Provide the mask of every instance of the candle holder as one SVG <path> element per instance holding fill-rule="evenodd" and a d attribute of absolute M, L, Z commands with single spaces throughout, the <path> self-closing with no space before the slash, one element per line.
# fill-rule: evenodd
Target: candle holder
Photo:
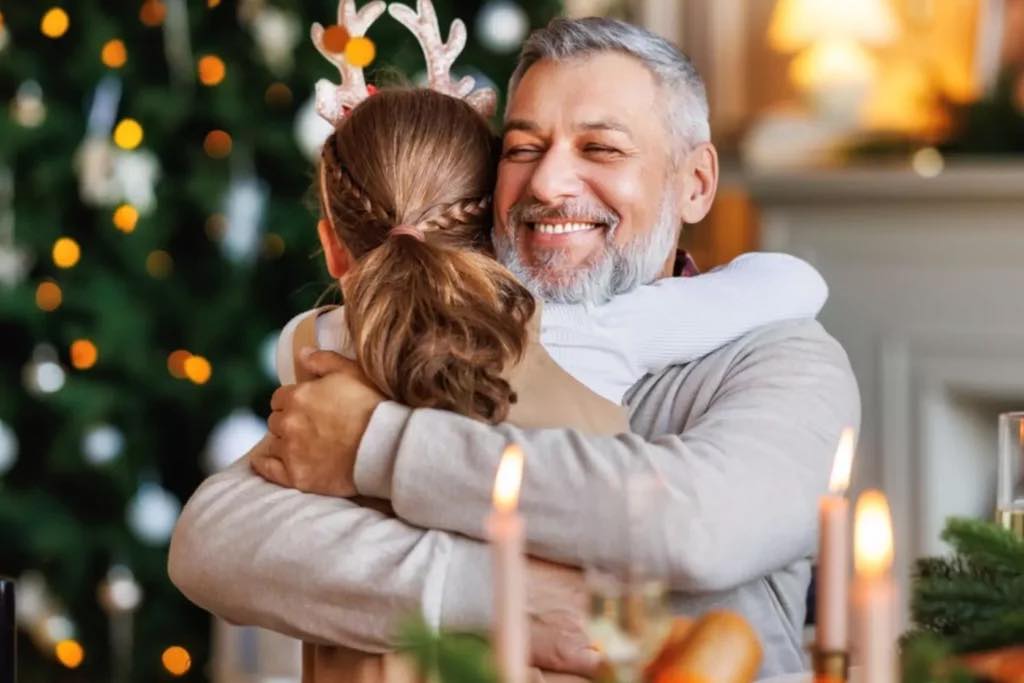
<path fill-rule="evenodd" d="M 844 683 L 848 680 L 849 666 L 849 655 L 847 651 L 822 651 L 815 648 L 812 652 L 812 664 L 815 683 Z"/>
<path fill-rule="evenodd" d="M 1024 540 L 1024 412 L 1010 412 L 999 415 L 999 448 L 997 478 L 996 517 L 998 523 Z"/>

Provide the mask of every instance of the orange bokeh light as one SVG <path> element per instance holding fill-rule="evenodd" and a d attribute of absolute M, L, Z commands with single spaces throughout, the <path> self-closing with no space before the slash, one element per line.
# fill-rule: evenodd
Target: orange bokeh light
<path fill-rule="evenodd" d="M 323 45 L 328 51 L 339 54 L 343 54 L 350 39 L 349 33 L 345 27 L 340 25 L 334 25 L 329 27 L 324 31 L 323 38 Z"/>
<path fill-rule="evenodd" d="M 76 265 L 80 259 L 81 253 L 80 247 L 74 239 L 67 237 L 62 237 L 55 241 L 52 250 L 52 255 L 55 265 L 61 268 L 70 268 Z"/>
<path fill-rule="evenodd" d="M 167 360 L 167 367 L 170 374 L 177 379 L 186 379 L 185 367 L 185 363 L 192 355 L 189 351 L 182 349 L 178 349 L 169 354 Z"/>
<path fill-rule="evenodd" d="M 84 651 L 81 645 L 75 640 L 62 640 L 55 645 L 55 655 L 62 665 L 70 669 L 74 669 L 79 667 L 84 659 Z"/>
<path fill-rule="evenodd" d="M 101 51 L 101 60 L 104 65 L 110 68 L 121 68 L 127 62 L 127 51 L 124 42 L 119 39 L 113 39 L 105 43 Z"/>
<path fill-rule="evenodd" d="M 36 290 L 36 303 L 39 308 L 44 311 L 49 312 L 56 310 L 62 303 L 62 289 L 54 282 L 50 281 L 46 281 L 39 284 Z"/>
<path fill-rule="evenodd" d="M 141 22 L 145 25 L 151 27 L 156 27 L 162 24 L 166 16 L 167 11 L 166 6 L 162 0 L 146 0 L 140 9 L 139 17 Z"/>
<path fill-rule="evenodd" d="M 139 216 L 138 210 L 133 206 L 129 204 L 123 204 L 116 209 L 113 215 L 113 223 L 117 229 L 125 233 L 129 233 L 133 232 L 137 224 Z"/>
<path fill-rule="evenodd" d="M 228 133 L 222 130 L 213 130 L 206 135 L 203 145 L 205 153 L 212 158 L 219 159 L 227 157 L 230 153 L 232 149 L 232 138 Z"/>
<path fill-rule="evenodd" d="M 70 349 L 70 357 L 72 366 L 80 370 L 88 369 L 94 366 L 98 359 L 98 350 L 94 343 L 86 339 L 79 339 L 72 343 Z"/>
<path fill-rule="evenodd" d="M 184 362 L 184 373 L 189 380 L 196 384 L 205 384 L 210 378 L 212 374 L 212 367 L 208 360 L 201 356 L 193 355 Z"/>
<path fill-rule="evenodd" d="M 191 666 L 191 658 L 189 653 L 185 648 L 178 646 L 171 646 L 164 650 L 161 659 L 164 668 L 173 676 L 182 676 L 190 670 Z"/>
<path fill-rule="evenodd" d="M 205 55 L 198 61 L 198 74 L 201 84 L 208 86 L 215 86 L 222 82 L 226 75 L 226 66 L 222 59 L 214 55 Z"/>

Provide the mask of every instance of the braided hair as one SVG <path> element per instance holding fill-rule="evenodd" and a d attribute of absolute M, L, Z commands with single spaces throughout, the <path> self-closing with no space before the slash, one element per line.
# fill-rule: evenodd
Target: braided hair
<path fill-rule="evenodd" d="M 321 156 L 320 196 L 323 214 L 357 263 L 343 278 L 346 320 L 357 357 L 370 381 L 386 395 L 409 406 L 447 409 L 491 423 L 505 419 L 516 396 L 502 373 L 522 356 L 527 343 L 526 324 L 535 311 L 535 301 L 526 289 L 493 258 L 490 240 L 490 194 L 494 181 L 497 144 L 484 119 L 465 102 L 428 89 L 398 89 L 380 91 L 355 108 L 325 142 Z M 415 226 L 423 236 L 422 241 L 405 235 L 388 236 L 392 227 L 401 224 Z"/>

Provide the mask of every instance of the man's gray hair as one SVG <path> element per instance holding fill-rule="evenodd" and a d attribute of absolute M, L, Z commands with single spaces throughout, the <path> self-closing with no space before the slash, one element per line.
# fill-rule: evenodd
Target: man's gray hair
<path fill-rule="evenodd" d="M 670 129 L 679 142 L 678 149 L 710 141 L 709 109 L 703 80 L 689 59 L 671 43 L 647 30 L 619 20 L 596 17 L 577 19 L 555 18 L 547 26 L 532 33 L 523 46 L 517 66 L 510 79 L 508 91 L 509 101 L 527 70 L 538 61 L 548 59 L 556 61 L 572 59 L 607 51 L 620 52 L 637 58 L 649 69 L 669 96 L 666 109 Z"/>

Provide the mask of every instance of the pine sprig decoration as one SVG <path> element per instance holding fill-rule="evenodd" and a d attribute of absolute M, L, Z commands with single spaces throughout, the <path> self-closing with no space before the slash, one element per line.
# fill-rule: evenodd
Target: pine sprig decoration
<path fill-rule="evenodd" d="M 444 634 L 436 632 L 421 619 L 415 619 L 404 625 L 400 634 L 400 650 L 410 656 L 416 663 L 420 676 L 427 680 L 443 683 L 498 683 L 498 677 L 492 663 L 491 649 L 484 638 L 469 634 Z"/>
<path fill-rule="evenodd" d="M 909 635 L 908 643 L 921 635 L 942 636 L 947 647 L 958 653 L 1004 646 L 1024 641 L 1024 542 L 1012 533 L 990 522 L 954 518 L 949 520 L 941 537 L 954 548 L 954 555 L 946 558 L 926 558 L 917 562 L 910 609 L 916 630 Z"/>
<path fill-rule="evenodd" d="M 941 538 L 952 546 L 957 555 L 964 558 L 977 568 L 985 568 L 999 572 L 1006 572 L 1013 576 L 1024 576 L 1024 541 L 1013 533 L 994 523 L 971 519 L 959 518 L 950 518 L 942 534 Z"/>
<path fill-rule="evenodd" d="M 902 675 L 900 680 L 904 683 L 971 683 L 976 680 L 965 667 L 954 659 L 950 646 L 942 639 L 932 635 L 924 634 L 912 638 L 904 642 L 901 660 Z"/>

